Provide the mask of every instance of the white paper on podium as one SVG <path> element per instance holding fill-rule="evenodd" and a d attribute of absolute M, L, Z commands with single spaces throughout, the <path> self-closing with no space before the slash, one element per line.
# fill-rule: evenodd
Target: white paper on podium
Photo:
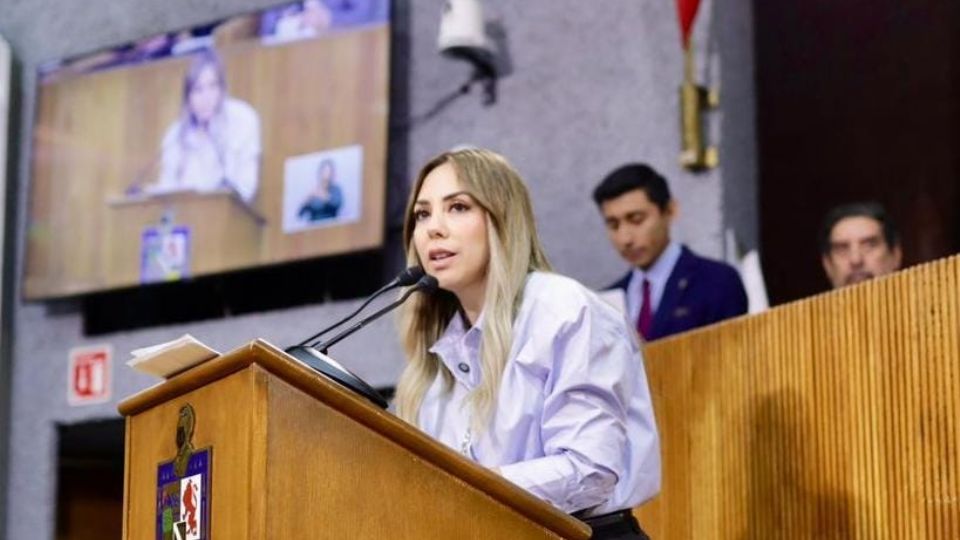
<path fill-rule="evenodd" d="M 168 378 L 189 368 L 219 356 L 219 352 L 204 344 L 189 334 L 186 334 L 177 339 L 156 345 L 142 348 L 131 351 L 133 358 L 127 362 L 127 365 L 136 370 L 159 377 Z"/>

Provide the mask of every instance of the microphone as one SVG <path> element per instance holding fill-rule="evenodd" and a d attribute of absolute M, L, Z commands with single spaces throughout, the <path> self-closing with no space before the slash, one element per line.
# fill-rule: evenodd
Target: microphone
<path fill-rule="evenodd" d="M 404 270 L 392 281 L 385 286 L 386 287 L 393 288 L 401 286 L 408 286 L 416 284 L 425 276 L 425 272 L 421 266 L 412 266 Z"/>
<path fill-rule="evenodd" d="M 315 346 L 323 355 L 332 346 L 360 329 L 367 324 L 377 319 L 406 301 L 414 292 L 421 291 L 427 294 L 431 294 L 438 289 L 438 281 L 432 276 L 425 274 L 397 300 L 389 304 L 373 314 L 363 318 L 352 326 L 334 336 L 334 337 Z"/>
<path fill-rule="evenodd" d="M 144 190 L 144 186 L 149 183 L 148 175 L 152 172 L 156 171 L 162 160 L 163 148 L 154 155 L 148 163 L 137 171 L 129 185 L 124 190 L 124 195 L 128 197 L 136 196 L 142 194 Z"/>
<path fill-rule="evenodd" d="M 313 369 L 345 387 L 357 393 L 371 401 L 381 408 L 386 409 L 388 405 L 386 400 L 371 386 L 331 358 L 326 353 L 329 347 L 337 343 L 378 318 L 400 305 L 415 292 L 422 291 L 428 294 L 433 292 L 439 287 L 436 278 L 425 274 L 420 267 L 412 267 L 404 271 L 393 281 L 375 293 L 370 299 L 365 302 L 364 306 L 373 298 L 385 291 L 402 285 L 402 283 L 411 281 L 415 275 L 420 275 L 413 286 L 408 289 L 400 298 L 376 312 L 362 319 L 346 330 L 315 347 L 301 344 L 284 350 L 289 354 Z M 331 329 L 352 318 L 358 311 L 334 325 Z"/>
<path fill-rule="evenodd" d="M 354 311 L 334 324 L 327 327 L 297 344 L 295 347 L 306 345 L 312 346 L 316 345 L 316 339 L 340 326 L 356 316 L 371 302 L 382 294 L 388 291 L 399 287 L 412 285 L 418 282 L 425 274 L 424 270 L 419 266 L 412 266 L 403 270 L 390 282 L 383 286 L 372 294 Z"/>

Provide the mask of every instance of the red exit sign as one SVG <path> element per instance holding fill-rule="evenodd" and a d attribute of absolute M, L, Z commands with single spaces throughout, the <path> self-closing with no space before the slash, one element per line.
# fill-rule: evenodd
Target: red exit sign
<path fill-rule="evenodd" d="M 112 377 L 111 369 L 112 349 L 111 345 L 101 345 L 97 346 L 72 348 L 69 355 L 68 390 L 68 403 L 72 405 L 82 405 L 110 401 Z"/>

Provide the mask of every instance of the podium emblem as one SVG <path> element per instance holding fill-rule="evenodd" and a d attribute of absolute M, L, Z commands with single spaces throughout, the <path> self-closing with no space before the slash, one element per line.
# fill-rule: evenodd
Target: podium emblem
<path fill-rule="evenodd" d="M 157 491 L 156 540 L 209 540 L 211 488 L 212 446 L 196 451 L 192 441 L 196 420 L 195 410 L 187 403 L 179 411 L 175 437 L 176 453 L 173 459 L 159 464 L 157 471 Z"/>
<path fill-rule="evenodd" d="M 189 228 L 185 226 L 172 226 L 164 224 L 159 227 L 148 227 L 143 230 L 141 244 L 141 266 L 140 277 L 141 283 L 150 283 L 166 281 L 174 281 L 188 277 L 190 273 L 190 241 L 191 233 Z"/>

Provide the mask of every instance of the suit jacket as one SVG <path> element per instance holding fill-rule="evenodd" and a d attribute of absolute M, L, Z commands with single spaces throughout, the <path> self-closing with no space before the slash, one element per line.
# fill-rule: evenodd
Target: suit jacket
<path fill-rule="evenodd" d="M 747 313 L 748 304 L 745 290 L 737 271 L 727 264 L 698 256 L 683 245 L 680 257 L 669 277 L 653 321 L 649 341 L 711 324 Z M 628 272 L 625 276 L 608 288 L 619 288 L 626 292 L 632 272 Z"/>

